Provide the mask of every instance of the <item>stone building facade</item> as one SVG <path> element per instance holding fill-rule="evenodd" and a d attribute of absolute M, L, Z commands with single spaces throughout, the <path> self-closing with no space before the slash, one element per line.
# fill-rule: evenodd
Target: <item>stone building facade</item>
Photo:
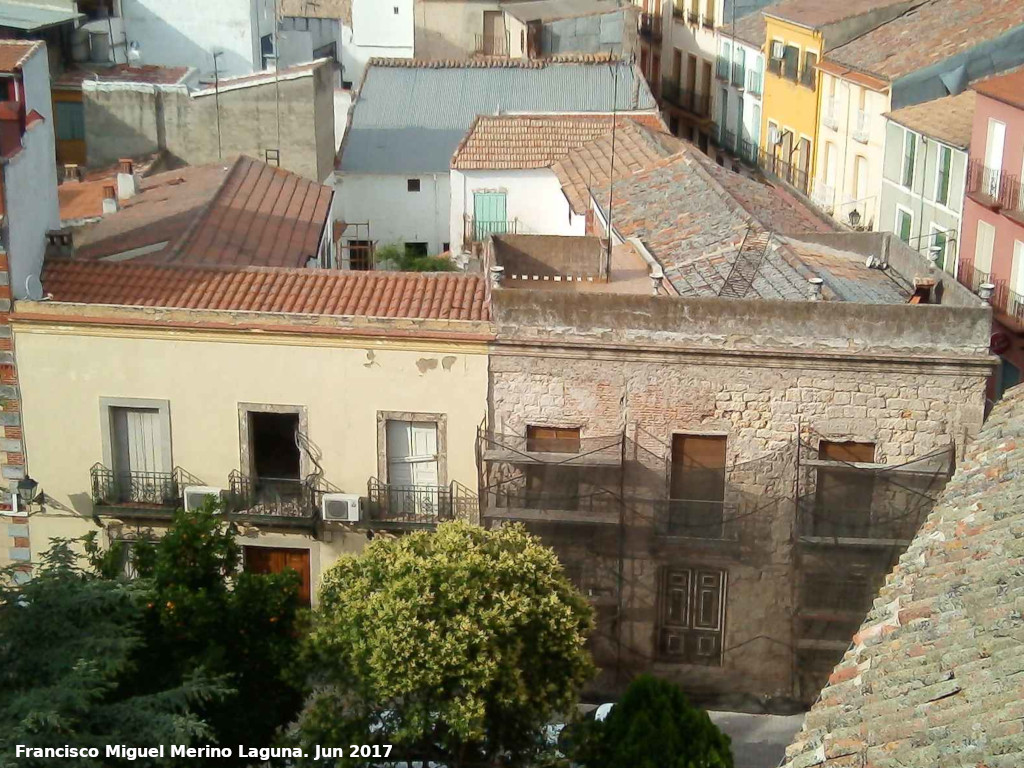
<path fill-rule="evenodd" d="M 809 302 L 736 301 L 498 289 L 491 296 L 498 338 L 491 352 L 488 421 L 481 434 L 483 516 L 486 524 L 522 519 L 558 550 L 568 571 L 595 603 L 599 617 L 593 652 L 602 670 L 596 689 L 611 695 L 640 670 L 676 679 L 693 696 L 710 702 L 727 693 L 808 700 L 817 692 L 867 608 L 871 593 L 929 508 L 965 443 L 983 423 L 984 380 L 989 370 L 985 308 Z"/>

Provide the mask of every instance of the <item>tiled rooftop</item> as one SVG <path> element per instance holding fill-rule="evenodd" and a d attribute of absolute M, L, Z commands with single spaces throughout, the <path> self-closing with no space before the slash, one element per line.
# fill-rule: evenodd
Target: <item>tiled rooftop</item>
<path fill-rule="evenodd" d="M 970 143 L 975 107 L 975 91 L 968 90 L 958 95 L 946 97 L 899 109 L 887 114 L 889 119 L 899 124 L 954 147 L 967 148 Z"/>
<path fill-rule="evenodd" d="M 1024 765 L 1024 699 L 1021 676 L 1024 671 L 1024 621 L 1020 618 L 1024 597 L 1023 537 L 1024 527 L 1024 386 L 1016 386 L 998 403 L 908 549 L 888 576 L 867 617 L 787 752 L 784 768 L 849 768 L 856 766 L 915 768 L 1009 768 Z"/>
<path fill-rule="evenodd" d="M 764 9 L 764 13 L 810 28 L 818 28 L 856 17 L 886 7 L 902 4 L 911 4 L 906 0 L 781 0 L 783 1 Z"/>
<path fill-rule="evenodd" d="M 738 19 L 735 24 L 730 23 L 721 30 L 723 35 L 733 37 L 758 49 L 763 48 L 766 38 L 766 24 L 764 16 L 761 10 L 756 10 Z M 769 13 L 774 6 L 768 6 L 762 10 Z"/>
<path fill-rule="evenodd" d="M 138 307 L 392 318 L 466 320 L 486 320 L 488 316 L 483 276 L 466 274 L 333 271 L 309 269 L 191 267 L 53 259 L 45 262 L 42 285 L 53 301 Z"/>
<path fill-rule="evenodd" d="M 981 43 L 992 40 L 1011 29 L 1024 25 L 1024 11 L 1019 0 L 986 0 L 982 3 L 971 0 L 925 0 L 895 19 L 831 51 L 827 56 L 831 60 L 889 80 L 893 80 L 959 54 Z"/>
<path fill-rule="evenodd" d="M 4 39 L 0 41 L 0 71 L 11 73 L 17 71 L 37 49 L 45 45 L 40 41 L 30 41 Z"/>
<path fill-rule="evenodd" d="M 369 66 L 411 69 L 543 69 L 549 66 L 559 64 L 605 64 L 622 60 L 620 56 L 611 52 L 581 53 L 560 54 L 543 58 L 529 59 L 502 57 L 476 57 L 469 59 L 426 59 L 383 57 L 374 57 L 369 60 Z"/>
<path fill-rule="evenodd" d="M 146 263 L 173 263 L 302 267 L 316 252 L 330 209 L 332 189 L 289 172 L 243 156 L 227 163 L 183 168 L 142 179 L 138 195 L 122 203 L 122 210 L 75 231 L 76 258 L 102 259 L 143 247 L 154 249 L 133 258 Z"/>
<path fill-rule="evenodd" d="M 185 66 L 175 67 L 150 65 L 136 66 L 121 64 L 108 65 L 88 64 L 81 64 L 64 72 L 54 79 L 53 86 L 59 89 L 80 89 L 83 82 L 89 80 L 108 82 L 120 82 L 143 83 L 162 85 L 171 85 L 183 82 L 191 72 L 190 68 Z"/>
<path fill-rule="evenodd" d="M 612 170 L 616 180 L 625 178 L 655 162 L 680 150 L 684 144 L 659 127 L 651 130 L 641 126 L 637 122 L 622 122 L 616 132 L 614 144 L 615 150 L 614 165 L 611 160 L 612 150 L 612 133 L 608 132 L 569 152 L 553 165 L 553 169 L 574 212 L 583 216 L 590 207 L 590 190 L 606 187 Z"/>
<path fill-rule="evenodd" d="M 532 169 L 549 167 L 566 154 L 611 130 L 612 117 L 602 115 L 514 115 L 492 116 L 483 115 L 476 118 L 452 157 L 452 168 L 460 170 L 489 169 Z M 656 128 L 660 127 L 661 119 L 656 114 L 637 116 L 647 118 L 645 122 Z M 621 126 L 631 118 L 620 118 L 618 122 Z"/>
<path fill-rule="evenodd" d="M 828 300 L 874 303 L 906 303 L 914 288 L 891 271 L 868 269 L 864 255 L 801 240 L 800 235 L 832 232 L 831 228 L 812 211 L 780 189 L 722 168 L 698 151 L 687 148 L 615 183 L 613 194 L 613 226 L 622 238 L 637 237 L 663 268 L 666 277 L 677 294 L 686 297 L 719 297 L 734 271 L 740 248 L 748 229 L 774 233 L 770 247 L 756 263 L 752 281 L 741 291 L 746 298 L 808 300 L 811 296 L 810 277 L 823 279 L 823 297 Z M 607 189 L 595 191 L 593 198 L 607 214 Z"/>
<path fill-rule="evenodd" d="M 1006 103 L 1024 110 L 1024 67 L 1020 67 L 1011 72 L 986 79 L 979 82 L 973 86 L 974 90 L 983 95 Z"/>

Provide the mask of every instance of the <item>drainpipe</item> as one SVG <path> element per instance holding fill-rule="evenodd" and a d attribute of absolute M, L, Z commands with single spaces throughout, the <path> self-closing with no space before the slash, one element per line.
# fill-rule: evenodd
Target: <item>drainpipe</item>
<path fill-rule="evenodd" d="M 917 239 L 918 245 L 918 251 L 920 252 L 921 243 L 924 239 L 923 218 L 925 187 L 927 176 L 927 165 L 929 142 L 922 132 L 922 150 L 923 154 L 922 177 L 920 192 L 920 199 L 918 223 L 918 235 Z"/>

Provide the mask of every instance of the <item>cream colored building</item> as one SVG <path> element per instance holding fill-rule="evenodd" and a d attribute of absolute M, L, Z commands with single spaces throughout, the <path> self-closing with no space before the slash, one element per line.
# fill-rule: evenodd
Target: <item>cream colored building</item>
<path fill-rule="evenodd" d="M 211 270 L 69 262 L 48 264 L 43 280 L 55 301 L 18 303 L 12 317 L 20 372 L 29 473 L 46 496 L 29 519 L 33 561 L 55 537 L 75 537 L 100 529 L 106 541 L 157 534 L 194 485 L 223 489 L 249 565 L 266 569 L 271 556 L 302 571 L 314 596 L 321 573 L 343 553 L 360 551 L 370 531 L 430 527 L 451 515 L 475 519 L 477 476 L 474 447 L 486 404 L 488 325 L 481 277 L 321 272 L 312 270 Z M 334 492 L 363 497 L 359 522 L 324 520 L 324 501 Z M 171 286 L 152 290 L 143 307 L 116 306 L 119 296 L 138 296 L 144 279 Z M 215 279 L 221 285 L 197 302 L 182 301 L 183 293 L 208 288 Z M 102 298 L 90 295 L 90 281 L 102 279 L 107 287 Z M 297 298 L 308 305 L 279 311 Z M 187 287 L 174 287 L 178 272 Z"/>

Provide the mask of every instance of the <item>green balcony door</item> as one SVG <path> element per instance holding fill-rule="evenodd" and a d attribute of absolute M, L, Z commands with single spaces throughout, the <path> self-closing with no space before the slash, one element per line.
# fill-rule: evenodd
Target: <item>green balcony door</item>
<path fill-rule="evenodd" d="M 504 234 L 508 232 L 506 202 L 506 194 L 502 192 L 474 192 L 474 233 L 473 240 L 479 242 L 484 241 L 490 234 Z"/>

